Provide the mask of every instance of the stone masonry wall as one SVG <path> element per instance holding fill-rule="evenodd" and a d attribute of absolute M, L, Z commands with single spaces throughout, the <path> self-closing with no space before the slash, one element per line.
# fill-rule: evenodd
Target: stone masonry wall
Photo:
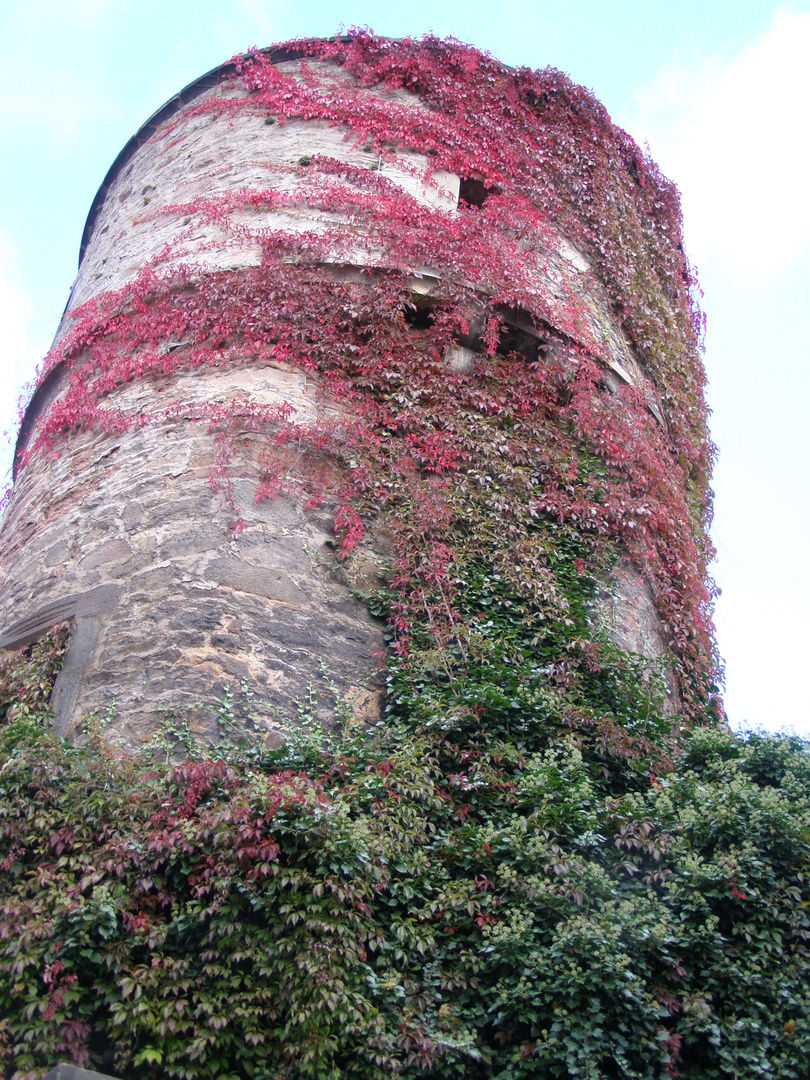
<path fill-rule="evenodd" d="M 307 510 L 304 496 L 289 494 L 257 504 L 254 497 L 260 471 L 247 429 L 240 446 L 242 466 L 234 487 L 246 526 L 238 540 L 230 539 L 227 518 L 209 484 L 216 447 L 206 425 L 193 417 L 193 404 L 242 400 L 247 405 L 286 405 L 297 420 L 310 421 L 326 408 L 313 379 L 280 363 L 256 363 L 246 356 L 243 363 L 129 384 L 115 391 L 113 404 L 130 415 L 174 404 L 189 409 L 182 421 L 139 427 L 120 435 L 73 432 L 58 457 L 35 458 L 20 471 L 0 532 L 0 647 L 17 647 L 61 617 L 76 621 L 66 664 L 56 686 L 55 705 L 59 732 L 78 737 L 89 715 L 108 723 L 107 736 L 133 747 L 149 742 L 170 712 L 185 714 L 196 733 L 213 742 L 222 734 L 222 698 L 233 692 L 242 721 L 250 710 L 255 726 L 271 743 L 311 711 L 326 725 L 350 711 L 363 722 L 380 718 L 381 687 L 376 658 L 385 643 L 361 596 L 382 581 L 387 540 L 381 533 L 356 560 L 352 582 L 334 560 L 332 505 Z M 132 282 L 145 265 L 192 261 L 203 269 L 235 269 L 259 262 L 260 245 L 235 241 L 213 222 L 201 228 L 165 208 L 235 189 L 272 187 L 288 192 L 304 181 L 300 162 L 315 152 L 368 169 L 370 149 L 356 144 L 342 128 L 313 120 L 275 123 L 273 118 L 242 112 L 196 114 L 171 120 L 135 153 L 108 190 L 71 295 L 70 308 Z M 592 328 L 611 345 L 606 384 L 634 383 L 660 418 L 654 390 L 615 324 L 583 257 L 561 236 L 538 287 L 587 293 Z M 426 205 L 452 212 L 458 202 L 460 177 L 429 170 L 429 159 L 402 149 L 395 163 L 379 161 L 381 174 Z M 651 604 L 646 602 L 644 634 L 634 629 L 630 591 L 609 587 L 611 634 L 619 644 L 659 659 L 663 652 Z M 293 207 L 264 215 L 260 228 L 300 231 L 335 225 L 334 216 Z M 350 228 L 336 264 L 369 265 L 368 244 L 352 254 Z M 429 276 L 414 280 L 414 291 L 424 293 L 441 268 L 418 268 Z M 378 90 L 415 109 L 425 108 L 413 94 Z M 459 348 L 448 363 L 474 363 L 474 351 Z M 47 391 L 52 397 L 65 391 L 57 370 Z M 34 431 L 41 401 L 34 400 L 28 419 Z M 241 218 L 255 230 L 254 212 L 244 209 Z M 281 67 L 297 73 L 300 61 L 289 61 Z M 332 78 L 350 78 L 331 65 Z M 234 83 L 225 94 L 245 93 Z"/>
<path fill-rule="evenodd" d="M 114 721 L 108 735 L 134 746 L 149 740 L 165 718 L 164 709 L 190 712 L 196 733 L 214 741 L 218 735 L 216 706 L 229 686 L 237 694 L 250 688 L 257 727 L 271 738 L 298 719 L 311 683 L 317 694 L 319 720 L 329 724 L 337 711 L 330 680 L 357 716 L 367 720 L 379 716 L 379 684 L 375 654 L 383 645 L 381 630 L 335 566 L 330 505 L 305 511 L 303 496 L 283 495 L 270 502 L 254 503 L 258 469 L 244 468 L 235 490 L 247 524 L 238 541 L 230 540 L 227 517 L 208 487 L 214 444 L 204 425 L 193 422 L 146 428 L 115 438 L 85 433 L 74 435 L 61 456 L 26 470 L 4 521 L 2 608 L 7 641 L 24 635 L 33 614 L 48 623 L 51 610 L 77 619 L 67 660 L 57 686 L 56 709 L 59 731 L 77 736 L 77 724 L 95 710 Z M 242 372 L 242 389 L 258 382 L 263 399 L 272 387 L 289 399 L 300 400 L 306 379 L 300 375 L 267 368 Z M 195 392 L 221 390 L 235 373 L 194 374 Z M 27 618 L 8 618 L 25 611 Z"/>

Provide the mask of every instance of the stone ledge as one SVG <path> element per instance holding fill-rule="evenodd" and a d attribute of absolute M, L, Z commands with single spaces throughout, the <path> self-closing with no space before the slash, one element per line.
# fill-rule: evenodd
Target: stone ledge
<path fill-rule="evenodd" d="M 35 642 L 55 624 L 74 618 L 80 597 L 76 595 L 64 597 L 45 606 L 21 620 L 17 621 L 0 634 L 0 650 L 14 651 Z"/>
<path fill-rule="evenodd" d="M 78 1067 L 72 1064 L 60 1063 L 48 1072 L 42 1080 L 115 1080 L 108 1074 L 103 1074 Z"/>

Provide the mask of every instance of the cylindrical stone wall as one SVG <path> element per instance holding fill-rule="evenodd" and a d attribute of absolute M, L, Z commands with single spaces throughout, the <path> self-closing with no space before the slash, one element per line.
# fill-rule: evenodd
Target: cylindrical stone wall
<path fill-rule="evenodd" d="M 464 317 L 440 339 L 447 377 L 469 384 L 489 356 L 517 357 L 570 383 L 579 360 L 599 366 L 595 384 L 612 410 L 623 399 L 634 407 L 686 507 L 690 472 L 675 411 L 680 408 L 653 342 L 619 300 L 633 283 L 611 283 L 591 232 L 569 235 L 580 211 L 570 191 L 541 203 L 543 156 L 533 149 L 530 183 L 481 149 L 488 124 L 497 132 L 505 114 L 448 116 L 417 82 L 362 68 L 351 43 L 293 45 L 214 72 L 169 103 L 123 150 L 94 203 L 67 314 L 27 412 L 19 440 L 16 479 L 0 532 L 0 647 L 19 647 L 62 618 L 74 620 L 70 648 L 53 702 L 60 732 L 78 736 L 89 715 L 104 718 L 109 735 L 132 747 L 148 741 L 168 715 L 184 716 L 201 737 L 216 740 L 228 693 L 270 741 L 311 712 L 327 725 L 350 712 L 365 723 L 382 715 L 383 623 L 371 615 L 365 599 L 391 578 L 397 514 L 364 512 L 364 535 L 347 559 L 336 558 L 336 521 L 355 462 L 333 449 L 359 416 L 356 394 L 324 374 L 325 340 L 335 326 L 319 323 L 318 295 L 341 295 L 359 344 L 334 346 L 362 351 L 376 316 L 354 310 L 394 280 L 413 341 L 453 305 Z M 622 649 L 661 663 L 667 681 L 668 709 L 677 713 L 688 663 L 661 582 L 616 524 L 616 558 L 604 571 L 592 623 Z M 666 235 L 667 271 L 640 251 L 637 274 L 652 280 L 651 320 L 665 327 L 687 288 L 683 257 Z M 540 140 L 545 115 L 515 74 L 480 58 L 480 79 L 496 77 L 532 107 Z M 206 314 L 184 314 L 185 336 L 178 337 L 173 302 L 196 289 L 208 297 Z M 581 124 L 576 170 L 605 120 L 596 112 Z M 169 313 L 139 334 L 109 329 L 154 310 Z M 558 141 L 548 140 L 550 191 L 565 166 Z M 258 297 L 268 297 L 285 329 L 252 325 L 264 319 Z M 228 291 L 226 326 L 210 315 L 219 293 Z M 306 316 L 288 315 L 279 297 L 287 288 Z M 304 271 L 319 283 L 306 307 Z M 390 45 L 410 64 L 412 44 Z M 558 513 L 549 494 L 542 513 Z M 647 201 L 645 171 L 637 198 Z M 255 499 L 269 482 L 273 498 Z M 655 215 L 644 202 L 638 220 Z M 442 474 L 452 485 L 456 464 Z"/>

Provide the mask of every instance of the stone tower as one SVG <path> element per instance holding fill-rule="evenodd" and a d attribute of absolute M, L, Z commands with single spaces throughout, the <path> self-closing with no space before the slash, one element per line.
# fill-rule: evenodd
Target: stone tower
<path fill-rule="evenodd" d="M 71 645 L 53 700 L 59 731 L 77 737 L 88 715 L 105 716 L 116 739 L 133 747 L 149 739 L 168 711 L 183 712 L 202 736 L 215 738 L 225 694 L 253 695 L 253 724 L 272 742 L 307 709 L 328 724 L 338 715 L 373 721 L 383 709 L 382 655 L 413 653 L 415 620 L 450 666 L 473 651 L 478 631 L 465 611 L 465 566 L 486 564 L 543 626 L 567 624 L 550 536 L 582 544 L 571 566 L 594 584 L 580 634 L 544 657 L 554 693 L 568 694 L 569 664 L 585 673 L 610 648 L 656 673 L 659 712 L 688 719 L 710 697 L 714 661 L 706 584 L 709 458 L 699 349 L 700 321 L 692 302 L 675 191 L 589 94 L 555 71 L 515 70 L 458 43 L 391 41 L 358 34 L 340 40 L 295 42 L 236 59 L 188 86 L 149 120 L 118 155 L 91 207 L 69 306 L 19 431 L 14 485 L 0 532 L 0 648 L 19 648 L 59 620 L 72 620 Z M 465 531 L 484 538 L 473 552 L 463 550 Z"/>

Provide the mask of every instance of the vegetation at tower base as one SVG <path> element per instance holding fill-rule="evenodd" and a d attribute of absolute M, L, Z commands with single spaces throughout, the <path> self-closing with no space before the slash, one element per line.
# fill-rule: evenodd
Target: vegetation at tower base
<path fill-rule="evenodd" d="M 479 679 L 488 701 L 476 714 L 395 672 L 391 720 L 371 735 L 349 731 L 328 746 L 307 735 L 273 754 L 246 742 L 215 757 L 192 754 L 179 765 L 132 760 L 106 747 L 96 720 L 89 745 L 77 749 L 48 733 L 45 700 L 65 637 L 64 628 L 33 652 L 8 655 L 0 673 L 0 1055 L 7 1078 L 35 1078 L 61 1059 L 127 1078 L 288 1078 L 389 1077 L 531 1078 L 806 1077 L 810 1040 L 810 756 L 798 739 L 751 736 L 746 741 L 721 728 L 699 728 L 686 738 L 675 766 L 655 776 L 649 756 L 637 755 L 611 774 L 574 733 L 561 740 L 548 722 L 530 721 L 509 687 Z"/>
<path fill-rule="evenodd" d="M 589 94 L 556 72 L 513 71 L 454 41 L 386 42 L 361 32 L 338 42 L 295 42 L 308 59 L 295 76 L 258 53 L 237 61 L 233 82 L 189 105 L 162 139 L 182 139 L 182 116 L 252 114 L 258 123 L 310 119 L 340 125 L 370 151 L 367 170 L 315 154 L 300 158 L 294 184 L 225 193 L 151 211 L 182 223 L 180 237 L 129 286 L 86 303 L 44 367 L 63 371 L 68 387 L 46 406 L 19 464 L 59 451 L 73 431 L 171 423 L 207 425 L 218 451 L 210 479 L 240 532 L 233 480 L 246 462 L 260 468 L 259 499 L 293 487 L 337 499 L 336 551 L 351 580 L 353 558 L 377 529 L 392 539 L 388 585 L 368 601 L 389 628 L 386 721 L 371 731 L 347 726 L 329 741 L 307 726 L 315 701 L 334 693 L 328 669 L 302 702 L 297 735 L 280 751 L 251 742 L 251 687 L 222 699 L 220 746 L 195 747 L 182 714 L 168 717 L 145 760 L 128 759 L 104 741 L 105 717 L 88 717 L 85 747 L 64 745 L 47 730 L 47 700 L 67 631 L 5 660 L 0 671 L 0 890 L 0 1047 L 7 1076 L 27 1077 L 66 1057 L 126 1077 L 635 1077 L 807 1076 L 809 760 L 798 740 L 732 737 L 722 726 L 707 580 L 710 463 L 694 282 L 682 252 L 677 193 Z M 331 409 L 318 425 L 297 422 L 288 410 L 229 401 L 126 411 L 122 387 L 200 368 L 268 362 L 313 373 Z M 620 559 L 638 568 L 652 589 L 668 655 L 661 663 L 618 649 L 600 622 L 600 593 Z M 418 202 L 384 175 L 410 149 L 466 181 L 457 213 Z M 187 235 L 213 221 L 227 238 L 240 269 L 215 271 L 182 259 Z M 627 338 L 655 398 L 606 378 L 617 333 Z M 580 286 L 558 273 L 563 234 L 591 265 Z M 306 229 L 277 226 L 303 206 Z M 417 93 L 424 108 L 402 107 L 399 90 Z M 245 266 L 237 253 L 259 247 L 259 263 Z M 475 358 L 470 366 L 448 362 L 462 348 Z"/>

